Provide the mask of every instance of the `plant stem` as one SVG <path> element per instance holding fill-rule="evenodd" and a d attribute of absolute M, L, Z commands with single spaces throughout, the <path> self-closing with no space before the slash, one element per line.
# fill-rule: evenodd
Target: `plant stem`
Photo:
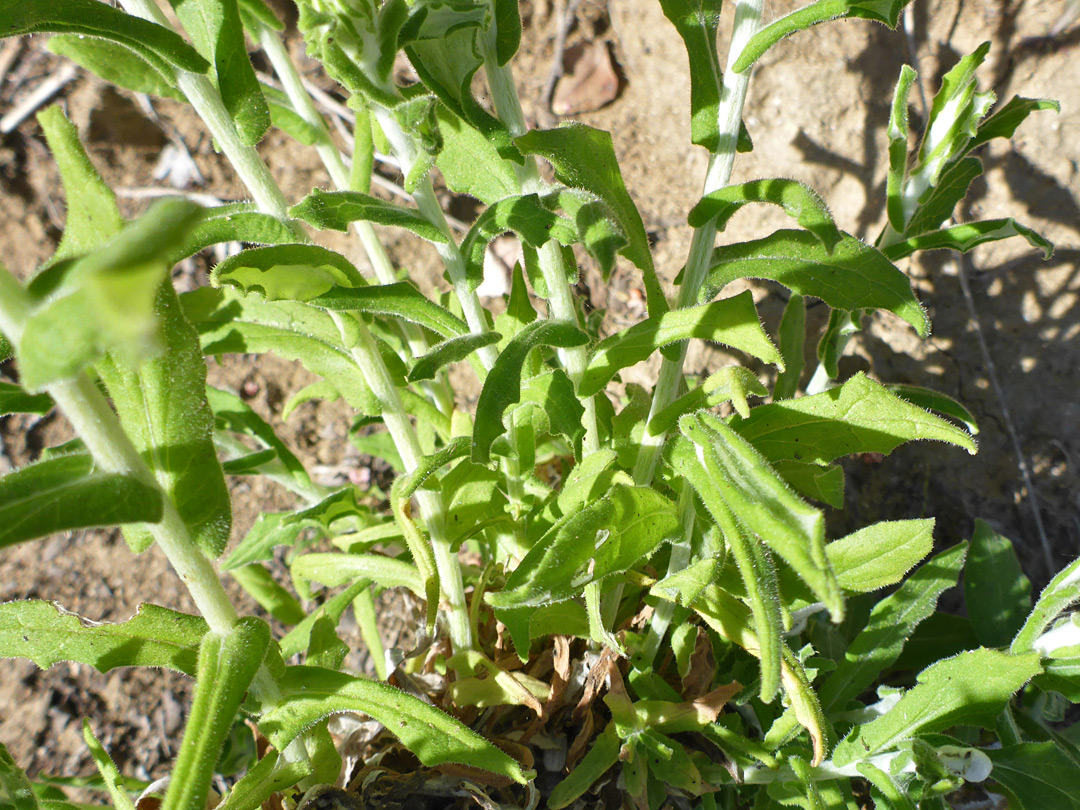
<path fill-rule="evenodd" d="M 718 148 L 710 159 L 703 190 L 703 196 L 725 187 L 730 181 L 745 100 L 752 67 L 741 73 L 734 73 L 732 67 L 751 38 L 760 29 L 764 0 L 739 0 L 736 6 L 734 26 L 723 83 L 718 119 L 720 136 Z M 676 305 L 679 309 L 694 304 L 709 268 L 716 234 L 715 222 L 710 222 L 695 231 Z M 649 420 L 675 400 L 683 383 L 683 366 L 687 346 L 684 341 L 675 360 L 664 359 L 655 389 L 649 415 Z M 643 437 L 634 471 L 634 480 L 642 486 L 651 482 L 667 433 L 661 433 L 651 437 L 647 432 Z"/>
<path fill-rule="evenodd" d="M 341 153 L 333 142 L 330 132 L 323 117 L 316 108 L 278 33 L 267 26 L 261 25 L 258 30 L 258 42 L 270 61 L 287 95 L 299 114 L 316 131 L 318 139 L 315 148 L 335 187 L 340 190 L 350 190 L 350 176 Z M 372 225 L 364 221 L 353 222 L 353 227 L 370 262 L 377 280 L 382 284 L 391 284 L 397 281 L 393 265 Z M 420 328 L 414 324 L 403 321 L 400 325 L 413 357 L 417 357 L 427 353 L 429 345 Z M 453 411 L 454 404 L 452 395 L 445 384 L 425 382 L 423 386 L 441 412 L 449 416 Z"/>
<path fill-rule="evenodd" d="M 525 134 L 527 128 L 513 76 L 508 66 L 500 66 L 496 58 L 494 44 L 490 35 L 483 37 L 482 46 L 484 66 L 496 113 L 514 137 Z M 554 242 L 548 241 L 539 250 L 539 265 L 549 293 L 548 304 L 554 318 L 581 325 L 571 289 L 562 253 Z M 521 193 L 543 192 L 544 186 L 535 157 L 527 155 L 524 166 L 513 165 Z M 585 425 L 584 452 L 593 453 L 601 449 L 595 397 L 583 399 Z M 587 364 L 587 354 L 585 346 L 559 350 L 559 355 L 575 388 L 584 374 Z"/>
<path fill-rule="evenodd" d="M 355 318 L 351 324 L 344 321 L 349 315 L 331 312 L 346 342 L 348 335 L 359 335 L 349 350 L 382 409 L 382 418 L 393 439 L 407 472 L 411 473 L 420 465 L 423 453 L 413 427 L 396 388 L 393 384 L 370 331 L 360 318 Z M 436 491 L 421 489 L 415 495 L 427 528 L 434 552 L 442 592 L 445 600 L 451 638 L 455 651 L 472 649 L 473 641 L 461 570 L 457 557 L 452 549 L 446 526 L 446 510 L 440 494 Z"/>
<path fill-rule="evenodd" d="M 286 198 L 255 149 L 243 143 L 217 89 L 207 77 L 177 69 L 177 85 L 209 129 L 220 149 L 224 153 L 261 210 L 284 221 L 289 221 Z M 172 30 L 172 26 L 153 0 L 119 0 L 128 13 L 159 24 Z"/>

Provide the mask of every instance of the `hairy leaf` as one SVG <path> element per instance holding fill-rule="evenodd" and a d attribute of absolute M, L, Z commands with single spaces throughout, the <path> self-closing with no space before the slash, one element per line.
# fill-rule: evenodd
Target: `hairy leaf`
<path fill-rule="evenodd" d="M 492 442 L 506 431 L 502 417 L 508 407 L 521 399 L 521 373 L 530 352 L 541 346 L 554 346 L 565 348 L 583 345 L 589 338 L 572 323 L 550 320 L 535 321 L 522 329 L 502 351 L 487 377 L 478 400 L 473 435 L 472 460 L 483 465 L 489 461 Z"/>
<path fill-rule="evenodd" d="M 980 123 L 976 134 L 967 145 L 967 150 L 972 150 L 995 138 L 1011 139 L 1017 129 L 1032 112 L 1044 110 L 1051 110 L 1057 113 L 1061 111 L 1060 103 L 1052 99 L 1036 99 L 1014 96 L 1012 99 Z"/>
<path fill-rule="evenodd" d="M 459 318 L 426 297 L 409 281 L 383 285 L 373 285 L 365 287 L 337 287 L 310 300 L 310 305 L 330 310 L 351 311 L 398 318 L 420 325 L 447 338 L 457 337 L 469 333 L 468 326 Z"/>
<path fill-rule="evenodd" d="M 318 582 L 327 587 L 336 587 L 357 579 L 363 578 L 383 588 L 406 587 L 422 599 L 426 596 L 423 580 L 415 566 L 402 560 L 380 555 L 372 554 L 311 553 L 299 556 L 292 564 L 291 571 L 294 578 Z"/>
<path fill-rule="evenodd" d="M 410 382 L 422 380 L 434 379 L 441 368 L 463 360 L 479 349 L 498 342 L 503 338 L 498 332 L 489 331 L 482 333 L 472 333 L 449 339 L 433 347 L 431 351 L 415 360 L 407 376 Z"/>
<path fill-rule="evenodd" d="M 191 710 L 163 805 L 166 810 L 199 810 L 204 806 L 222 747 L 236 719 L 245 694 L 261 664 L 270 642 L 270 628 L 265 622 L 254 617 L 244 617 L 226 634 L 206 633 L 200 646 L 195 690 Z"/>
<path fill-rule="evenodd" d="M 838 745 L 833 754 L 833 762 L 840 767 L 888 750 L 917 734 L 942 730 L 961 723 L 992 728 L 1002 708 L 1015 692 L 1041 671 L 1038 654 L 1011 655 L 991 650 L 981 649 L 962 653 L 953 658 L 938 662 L 919 674 L 917 682 L 888 713 L 866 724 L 858 726 Z"/>
<path fill-rule="evenodd" d="M 415 210 L 394 205 L 379 198 L 356 191 L 325 191 L 315 189 L 299 203 L 288 210 L 290 215 L 320 229 L 332 229 L 344 232 L 348 230 L 350 224 L 356 221 L 367 221 L 382 225 L 404 228 L 429 241 L 441 244 L 448 242 L 448 237 Z"/>
<path fill-rule="evenodd" d="M 965 157 L 948 165 L 938 179 L 936 184 L 923 194 L 902 233 L 909 238 L 937 229 L 952 216 L 957 204 L 966 196 L 972 181 L 983 173 L 983 165 L 980 159 L 973 157 Z"/>
<path fill-rule="evenodd" d="M 0 548 L 67 530 L 99 526 L 109 526 L 143 521 L 157 522 L 164 512 L 161 491 L 134 476 L 95 471 L 94 459 L 84 454 L 71 454 L 37 462 L 0 477 Z"/>
<path fill-rule="evenodd" d="M 726 366 L 707 378 L 696 388 L 676 400 L 649 420 L 646 431 L 651 435 L 659 435 L 666 432 L 672 428 L 680 416 L 694 410 L 714 407 L 725 401 L 731 401 L 737 413 L 746 417 L 750 413 L 748 397 L 752 395 L 762 397 L 768 395 L 768 391 L 753 372 L 741 366 Z"/>
<path fill-rule="evenodd" d="M 260 718 L 260 728 L 277 750 L 284 750 L 288 744 L 312 724 L 333 714 L 361 711 L 381 723 L 429 768 L 446 762 L 463 764 L 502 775 L 524 785 L 528 778 L 518 763 L 468 727 L 432 706 L 391 686 L 316 667 L 295 666 L 287 668 L 279 683 L 283 695 L 281 700 L 266 710 Z"/>
<path fill-rule="evenodd" d="M 512 573 L 501 591 L 488 593 L 485 599 L 495 608 L 541 605 L 573 598 L 581 593 L 585 585 L 616 573 L 620 573 L 639 563 L 663 542 L 671 540 L 680 528 L 675 504 L 651 488 L 615 484 L 602 499 L 564 517 L 541 538 Z"/>
<path fill-rule="evenodd" d="M 113 85 L 138 93 L 144 93 L 183 102 L 186 98 L 176 85 L 174 71 L 162 64 L 155 67 L 135 50 L 112 41 L 75 34 L 56 34 L 49 39 L 46 47 L 54 53 L 68 59 Z M 171 75 L 167 77 L 161 73 L 163 67 Z"/>
<path fill-rule="evenodd" d="M 249 202 L 238 202 L 202 209 L 196 217 L 189 231 L 176 252 L 169 257 L 172 263 L 176 263 L 209 247 L 222 243 L 237 242 L 259 245 L 275 245 L 295 242 L 304 236 L 294 226 L 271 215 L 259 212 L 254 204 Z"/>
<path fill-rule="evenodd" d="M 780 354 L 763 330 L 750 292 L 746 291 L 731 298 L 652 316 L 601 341 L 591 353 L 588 366 L 578 385 L 579 395 L 588 396 L 598 393 L 617 372 L 651 357 L 657 349 L 678 341 L 693 338 L 715 341 L 747 353 L 769 363 L 780 364 Z"/>
<path fill-rule="evenodd" d="M 909 129 L 909 98 L 911 89 L 917 77 L 915 70 L 907 65 L 903 65 L 894 93 L 887 132 L 889 140 L 888 152 L 889 158 L 889 166 L 886 188 L 888 222 L 897 233 L 905 233 L 906 226 L 904 206 L 902 197 L 907 176 L 907 168 Z"/>
<path fill-rule="evenodd" d="M 711 299 L 730 282 L 742 278 L 757 278 L 775 281 L 801 295 L 818 297 L 835 310 L 884 309 L 892 312 L 911 324 L 922 338 L 929 334 L 929 321 L 912 291 L 910 281 L 882 253 L 845 232 L 830 254 L 816 236 L 804 231 L 780 230 L 763 239 L 718 248 L 713 255 L 713 264 L 699 297 L 703 301 Z"/>
<path fill-rule="evenodd" d="M 737 59 L 733 69 L 737 72 L 744 72 L 769 49 L 783 38 L 821 23 L 841 17 L 863 18 L 883 23 L 893 29 L 898 24 L 900 13 L 911 0 L 817 0 L 808 5 L 774 21 L 753 36 Z"/>
<path fill-rule="evenodd" d="M 199 645 L 208 628 L 202 617 L 188 615 L 147 603 L 141 604 L 132 619 L 119 623 L 103 623 L 89 622 L 51 602 L 39 600 L 11 601 L 0 606 L 0 657 L 28 658 L 44 670 L 61 661 L 72 661 L 91 666 L 103 673 L 118 667 L 137 666 L 164 667 L 195 676 Z"/>
<path fill-rule="evenodd" d="M 773 400 L 789 399 L 795 396 L 798 389 L 801 375 L 805 365 L 804 349 L 806 336 L 806 306 L 805 297 L 797 293 L 792 293 L 785 308 L 778 331 L 779 348 L 783 363 L 783 370 L 778 375 L 773 391 Z"/>
<path fill-rule="evenodd" d="M 1019 236 L 1027 240 L 1029 244 L 1042 250 L 1044 261 L 1052 256 L 1054 248 L 1053 244 L 1036 232 L 1011 218 L 958 224 L 945 229 L 927 232 L 884 248 L 883 252 L 890 260 L 895 261 L 906 257 L 919 250 L 946 249 L 967 252 L 981 244 Z"/>
<path fill-rule="evenodd" d="M 732 420 L 732 428 L 747 440 L 770 461 L 789 459 L 825 464 L 845 455 L 863 452 L 889 453 L 902 443 L 914 440 L 934 440 L 948 442 L 974 453 L 977 445 L 968 433 L 898 397 L 860 373 L 838 387 L 816 395 L 763 405 L 753 409 L 748 420 Z"/>
<path fill-rule="evenodd" d="M 339 254 L 317 245 L 301 244 L 284 244 L 245 250 L 224 260 L 213 269 L 210 280 L 217 286 L 230 285 L 246 293 L 253 292 L 260 294 L 268 301 L 288 300 L 308 301 L 339 286 L 352 287 L 364 287 L 368 284 L 353 264 Z"/>
<path fill-rule="evenodd" d="M 783 479 L 798 493 L 838 509 L 843 509 L 845 481 L 844 472 L 841 467 L 833 465 L 820 465 L 787 459 L 771 462 L 772 466 Z"/>
<path fill-rule="evenodd" d="M 688 217 L 688 224 L 697 229 L 713 219 L 718 230 L 724 230 L 731 217 L 744 205 L 755 202 L 768 203 L 781 207 L 789 216 L 797 220 L 800 225 L 819 239 L 828 254 L 842 238 L 832 217 L 820 195 L 808 186 L 790 179 L 775 178 L 756 180 L 737 185 L 731 185 L 707 195 L 693 207 Z"/>
<path fill-rule="evenodd" d="M 1053 578 L 1043 591 L 1023 626 L 1012 643 L 1010 650 L 1016 655 L 1033 649 L 1035 642 L 1060 613 L 1080 599 L 1080 558 L 1077 558 Z"/>
<path fill-rule="evenodd" d="M 573 188 L 585 189 L 600 198 L 610 207 L 629 243 L 621 252 L 643 272 L 649 313 L 655 316 L 667 311 L 668 305 L 654 268 L 649 242 L 640 214 L 625 187 L 614 151 L 610 134 L 578 123 L 571 123 L 552 130 L 535 129 L 515 139 L 515 143 L 524 153 L 539 155 L 551 162 L 559 181 Z"/>
<path fill-rule="evenodd" d="M 980 432 L 975 418 L 963 405 L 947 395 L 933 390 L 909 385 L 891 384 L 885 387 L 890 391 L 906 401 L 918 407 L 944 415 L 961 422 L 973 436 Z"/>
<path fill-rule="evenodd" d="M 519 185 L 513 170 L 513 164 L 503 159 L 495 148 L 480 131 L 455 114 L 446 105 L 437 105 L 435 112 L 443 142 L 442 148 L 435 161 L 448 187 L 456 193 L 469 195 L 488 205 L 518 193 Z"/>
<path fill-rule="evenodd" d="M 883 671 L 897 660 L 907 640 L 919 624 L 934 613 L 939 595 L 956 584 L 966 556 L 967 544 L 959 544 L 936 555 L 916 571 L 898 590 L 876 604 L 866 625 L 854 639 L 837 667 L 817 691 L 825 711 L 843 710 L 846 703 L 857 696 L 877 679 Z"/>
<path fill-rule="evenodd" d="M 826 553 L 836 573 L 838 583 L 844 590 L 861 593 L 877 590 L 899 582 L 908 571 L 922 560 L 932 550 L 935 519 L 923 519 L 879 522 L 827 544 Z"/>

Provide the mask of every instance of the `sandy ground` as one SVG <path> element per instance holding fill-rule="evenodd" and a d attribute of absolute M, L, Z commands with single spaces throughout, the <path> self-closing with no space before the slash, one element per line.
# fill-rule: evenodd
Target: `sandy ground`
<path fill-rule="evenodd" d="M 1080 361 L 1080 68 L 1077 24 L 1051 41 L 1043 37 L 1064 9 L 1064 0 L 920 0 L 914 4 L 913 54 L 904 35 L 860 20 L 828 25 L 786 41 L 764 57 L 751 85 L 745 119 L 757 148 L 737 161 L 734 181 L 781 175 L 807 182 L 823 194 L 842 228 L 871 241 L 884 223 L 885 126 L 893 84 L 903 63 L 916 61 L 927 95 L 956 58 L 987 39 L 995 45 L 980 80 L 1005 100 L 1015 94 L 1060 99 L 1063 114 L 1035 114 L 1011 144 L 995 143 L 983 155 L 987 169 L 960 218 L 1015 216 L 1057 243 L 1055 258 L 1044 263 L 1025 243 L 1001 243 L 976 250 L 965 262 L 936 255 L 905 263 L 936 328 L 925 342 L 891 316 L 874 317 L 841 367 L 846 373 L 868 367 L 881 380 L 926 385 L 956 396 L 973 411 L 982 429 L 978 457 L 939 445 L 904 448 L 886 460 L 850 460 L 846 510 L 829 517 L 835 536 L 874 520 L 937 516 L 937 542 L 943 546 L 968 537 L 978 516 L 1015 541 L 1033 580 L 1046 581 L 1042 536 L 1057 568 L 1076 555 L 1080 542 L 1080 400 L 1076 394 Z M 606 44 L 619 76 L 618 97 L 601 109 L 575 117 L 611 131 L 628 188 L 642 211 L 661 274 L 669 282 L 685 260 L 690 234 L 685 215 L 699 196 L 707 155 L 689 144 L 689 80 L 681 40 L 650 0 L 584 0 L 567 44 L 591 41 Z M 77 720 L 88 714 L 123 771 L 146 779 L 166 771 L 183 721 L 188 688 L 181 676 L 121 671 L 105 676 L 67 664 L 42 673 L 26 662 L 0 661 L 0 738 L 28 770 L 70 775 L 92 772 Z M 157 549 L 135 558 L 115 533 L 77 533 L 7 550 L 0 556 L 0 599 L 51 598 L 94 620 L 123 620 L 149 593 L 157 603 L 190 610 L 190 602 Z M 112 185 L 129 190 L 163 185 L 153 174 L 162 152 L 178 139 L 191 151 L 200 174 L 186 188 L 232 200 L 244 196 L 197 121 L 177 104 L 155 100 L 152 109 L 80 72 L 58 95 L 86 136 L 88 148 Z M 53 251 L 64 219 L 57 174 L 32 117 L 0 139 L 0 255 L 6 265 L 25 275 Z M 526 38 L 515 71 L 530 121 L 548 127 L 558 120 L 540 100 L 549 74 L 561 1 L 526 2 Z M 343 438 L 348 419 L 331 407 L 306 406 L 281 430 L 326 481 L 363 462 Z M 253 367 L 231 361 L 211 369 L 213 380 L 243 389 L 259 412 L 274 420 L 282 401 L 307 378 L 290 364 L 263 360 Z M 292 200 L 326 181 L 314 153 L 273 134 L 259 147 Z M 45 446 L 67 434 L 61 419 L 0 419 L 1 469 L 34 460 Z M 595 306 L 608 308 L 606 328 L 614 330 L 641 318 L 641 282 L 632 267 L 622 266 L 606 286 L 594 272 L 585 277 Z M 59 67 L 37 40 L 10 48 L 11 62 L 0 89 L 4 112 Z M 234 538 L 240 538 L 258 510 L 288 504 L 281 491 L 237 482 Z M 440 284 L 436 254 L 387 236 L 396 259 L 429 288 Z M 723 239 L 757 238 L 786 225 L 781 216 L 757 207 L 736 216 Z M 766 325 L 775 329 L 784 301 L 776 289 L 754 287 Z M 713 370 L 726 355 L 698 347 L 689 358 L 689 371 Z M 178 284 L 196 284 L 204 266 L 194 263 L 178 270 Z M 656 370 L 642 366 L 627 373 L 627 380 L 649 382 Z M 327 242 L 362 264 L 357 246 L 341 240 Z M 768 2 L 770 16 L 787 12 L 796 2 Z M 1017 444 L 1030 471 L 1033 492 L 1019 470 Z M 146 202 L 125 200 L 131 213 Z M 823 306 L 810 313 L 821 323 Z"/>

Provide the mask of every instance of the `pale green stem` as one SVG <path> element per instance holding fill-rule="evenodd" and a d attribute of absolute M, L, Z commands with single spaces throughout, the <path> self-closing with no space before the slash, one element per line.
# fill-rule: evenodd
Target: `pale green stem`
<path fill-rule="evenodd" d="M 691 560 L 691 544 L 696 515 L 695 510 L 693 491 L 689 484 L 684 484 L 678 503 L 678 507 L 682 532 L 682 541 L 671 545 L 668 569 L 668 575 L 684 570 Z M 642 645 L 641 656 L 644 661 L 652 662 L 670 625 L 676 606 L 676 602 L 663 599 L 656 604 L 650 621 L 649 630 Z"/>
<path fill-rule="evenodd" d="M 207 77 L 177 69 L 177 85 L 207 126 L 219 147 L 226 156 L 260 209 L 284 221 L 288 221 L 288 205 L 284 195 L 255 149 L 243 143 L 217 89 Z M 171 24 L 153 0 L 121 0 L 121 4 L 128 13 L 172 29 Z"/>
<path fill-rule="evenodd" d="M 279 33 L 264 25 L 258 29 L 258 41 L 271 63 L 287 95 L 298 113 L 317 133 L 316 150 L 335 187 L 340 190 L 350 190 L 350 177 L 343 156 L 334 143 L 324 119 L 315 106 L 283 43 Z M 353 222 L 353 227 L 364 249 L 378 281 L 382 284 L 391 284 L 397 281 L 393 264 L 370 222 L 363 221 Z M 430 347 L 420 327 L 403 321 L 400 325 L 413 357 L 418 357 L 427 353 Z M 424 387 L 441 412 L 449 416 L 453 411 L 453 398 L 446 385 L 425 382 Z"/>
<path fill-rule="evenodd" d="M 370 332 L 362 320 L 342 313 L 331 312 L 352 356 L 381 407 L 383 420 L 395 444 L 407 472 L 413 472 L 420 464 L 424 455 L 416 433 Z M 473 642 L 460 565 L 451 545 L 446 523 L 446 509 L 439 492 L 420 489 L 415 496 L 428 531 L 435 557 L 453 646 L 458 651 L 472 648 Z"/>
<path fill-rule="evenodd" d="M 746 95 L 752 67 L 741 73 L 733 72 L 732 67 L 751 38 L 760 29 L 764 0 L 739 0 L 736 6 L 734 26 L 724 78 L 718 117 L 720 136 L 717 151 L 711 156 L 703 190 L 703 196 L 725 187 L 730 181 Z M 695 304 L 701 287 L 709 268 L 716 234 L 715 223 L 711 222 L 695 231 L 676 306 L 681 308 Z M 675 400 L 683 383 L 683 364 L 687 348 L 684 342 L 675 360 L 664 359 L 654 392 L 649 416 L 649 420 Z M 647 485 L 652 480 L 666 433 L 650 436 L 647 431 L 643 437 L 634 473 L 635 482 Z"/>
<path fill-rule="evenodd" d="M 513 76 L 508 66 L 498 65 L 491 37 L 484 37 L 482 43 L 484 66 L 496 113 L 514 137 L 525 134 L 527 128 Z M 539 250 L 539 266 L 549 293 L 548 302 L 551 316 L 581 326 L 562 253 L 554 242 L 550 241 Z M 600 449 L 600 441 L 595 396 L 583 399 L 585 435 L 583 446 L 585 453 L 594 453 Z M 512 163 L 522 193 L 542 193 L 545 188 L 534 156 L 526 156 L 524 167 Z M 585 346 L 559 350 L 559 356 L 570 378 L 577 387 L 587 367 L 587 352 Z"/>

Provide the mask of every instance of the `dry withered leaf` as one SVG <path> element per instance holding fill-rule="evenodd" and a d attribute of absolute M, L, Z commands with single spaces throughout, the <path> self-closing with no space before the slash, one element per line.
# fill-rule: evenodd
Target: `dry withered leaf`
<path fill-rule="evenodd" d="M 703 629 L 698 627 L 694 650 L 689 660 L 689 665 L 686 675 L 682 677 L 683 695 L 688 698 L 692 699 L 704 694 L 712 683 L 716 672 L 716 668 L 711 643 Z"/>
<path fill-rule="evenodd" d="M 595 41 L 568 48 L 563 61 L 569 63 L 568 70 L 557 83 L 551 104 L 552 111 L 558 115 L 570 115 L 598 110 L 615 99 L 619 91 L 619 79 L 613 64 L 608 44 L 604 41 Z"/>

